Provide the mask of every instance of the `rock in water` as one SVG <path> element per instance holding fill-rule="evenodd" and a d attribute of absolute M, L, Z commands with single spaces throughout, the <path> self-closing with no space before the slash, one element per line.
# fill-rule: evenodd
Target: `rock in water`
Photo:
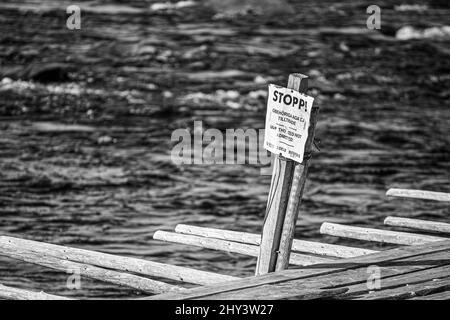
<path fill-rule="evenodd" d="M 217 13 L 229 16 L 233 16 L 243 14 L 251 13 L 260 15 L 283 14 L 293 13 L 293 8 L 284 0 L 217 0 L 207 0 L 207 2 Z"/>

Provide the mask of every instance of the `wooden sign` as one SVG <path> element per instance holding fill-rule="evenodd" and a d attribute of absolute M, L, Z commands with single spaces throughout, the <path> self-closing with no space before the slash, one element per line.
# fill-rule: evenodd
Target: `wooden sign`
<path fill-rule="evenodd" d="M 265 136 L 264 145 L 265 149 L 273 153 L 295 161 L 299 163 L 303 162 L 305 147 L 308 135 L 308 131 L 314 98 L 306 95 L 294 90 L 270 84 L 269 89 L 266 119 Z"/>

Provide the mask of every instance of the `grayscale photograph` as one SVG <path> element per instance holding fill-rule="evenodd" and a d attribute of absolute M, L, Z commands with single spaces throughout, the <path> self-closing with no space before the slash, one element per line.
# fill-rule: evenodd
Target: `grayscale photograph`
<path fill-rule="evenodd" d="M 318 300 L 325 305 L 338 300 L 450 300 L 450 2 L 446 0 L 321 0 L 0 0 L 0 300 L 144 300 L 147 314 L 153 305 L 167 316 L 160 319 L 267 318 L 300 310 L 301 300 Z"/>

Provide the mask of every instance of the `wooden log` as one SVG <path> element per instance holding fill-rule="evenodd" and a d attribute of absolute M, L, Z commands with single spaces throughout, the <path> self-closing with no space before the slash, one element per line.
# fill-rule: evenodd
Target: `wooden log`
<path fill-rule="evenodd" d="M 444 279 L 438 279 L 424 283 L 414 284 L 391 289 L 369 292 L 371 293 L 363 294 L 354 300 L 391 300 L 408 299 L 414 297 L 419 297 L 450 290 L 450 281 L 449 277 Z"/>
<path fill-rule="evenodd" d="M 315 129 L 319 108 L 313 105 L 310 116 L 310 121 L 308 129 L 308 135 L 304 151 L 305 159 L 300 163 L 294 163 L 294 171 L 292 179 L 286 211 L 284 218 L 279 244 L 279 249 L 275 252 L 277 253 L 275 270 L 278 271 L 283 270 L 288 268 L 294 236 L 296 224 L 300 209 L 300 205 L 306 181 L 307 175 L 311 152 L 315 134 Z M 307 77 L 300 74 L 293 75 L 290 75 L 289 80 L 288 87 L 301 87 L 304 94 L 307 88 L 307 83 L 302 85 L 300 83 L 307 81 Z M 295 82 L 300 82 L 299 85 Z"/>
<path fill-rule="evenodd" d="M 421 269 L 416 272 L 407 273 L 407 271 L 403 274 L 394 275 L 389 277 L 386 276 L 384 272 L 386 269 L 389 270 L 389 268 L 384 268 L 380 269 L 380 276 L 383 276 L 380 280 L 380 289 L 370 289 L 367 285 L 367 281 L 360 283 L 347 286 L 349 290 L 345 293 L 344 298 L 363 294 L 367 294 L 369 291 L 376 290 L 384 290 L 391 289 L 408 285 L 419 283 L 424 283 L 432 281 L 435 279 L 439 279 L 441 275 L 448 276 L 450 273 L 450 266 L 446 265 L 444 266 Z M 365 278 L 362 279 L 366 280 Z"/>
<path fill-rule="evenodd" d="M 21 289 L 7 286 L 0 284 L 0 299 L 13 300 L 73 300 L 66 297 L 49 294 L 42 292 L 38 292 Z"/>
<path fill-rule="evenodd" d="M 322 225 L 320 229 L 320 233 L 339 237 L 355 239 L 367 241 L 386 243 L 402 245 L 414 245 L 423 244 L 435 241 L 441 241 L 446 240 L 446 238 L 424 235 L 402 232 L 384 230 L 343 225 L 325 222 Z"/>
<path fill-rule="evenodd" d="M 442 292 L 430 294 L 424 295 L 426 296 L 415 297 L 409 300 L 450 300 L 450 291 L 444 291 Z"/>
<path fill-rule="evenodd" d="M 181 244 L 192 245 L 204 248 L 221 251 L 241 254 L 249 256 L 257 257 L 259 253 L 259 248 L 258 246 L 212 238 L 209 238 L 163 231 L 157 231 L 154 235 L 154 239 L 170 242 L 181 243 Z M 312 256 L 310 256 L 296 253 L 291 255 L 290 263 L 296 265 L 304 266 L 319 263 L 327 263 L 335 260 Z"/>
<path fill-rule="evenodd" d="M 233 294 L 247 288 L 255 288 L 260 286 L 280 284 L 289 281 L 295 281 L 300 287 L 308 279 L 329 275 L 351 269 L 367 267 L 371 265 L 394 263 L 399 260 L 419 257 L 426 254 L 431 254 L 435 252 L 448 252 L 450 249 L 450 240 L 445 241 L 428 243 L 424 245 L 410 246 L 404 246 L 394 249 L 382 251 L 374 254 L 355 257 L 342 260 L 338 260 L 331 264 L 323 265 L 310 266 L 293 270 L 286 270 L 254 277 L 245 278 L 216 285 L 205 286 L 189 289 L 179 293 L 162 294 L 144 298 L 151 300 L 168 300 L 195 299 L 210 299 L 219 294 L 227 292 Z"/>
<path fill-rule="evenodd" d="M 386 196 L 394 197 L 411 198 L 418 199 L 431 200 L 445 202 L 450 202 L 450 193 L 439 192 L 419 190 L 405 189 L 401 189 L 391 188 L 386 192 Z"/>
<path fill-rule="evenodd" d="M 35 252 L 44 254 L 65 260 L 88 264 L 109 269 L 130 272 L 146 276 L 163 278 L 195 284 L 204 285 L 219 283 L 237 279 L 236 277 L 198 270 L 190 268 L 177 266 L 129 257 L 125 257 L 75 248 L 10 237 L 0 236 L 0 244 L 7 243 L 13 246 L 33 249 Z"/>
<path fill-rule="evenodd" d="M 442 233 L 450 233 L 450 224 L 442 222 L 438 222 L 425 220 L 389 216 L 384 220 L 384 224 L 392 226 L 409 228 L 427 231 Z"/>
<path fill-rule="evenodd" d="M 385 289 L 408 283 L 413 283 L 429 279 L 437 274 L 441 274 L 442 270 L 438 269 L 443 266 L 448 269 L 447 261 L 447 252 L 440 251 L 428 254 L 391 261 L 385 263 L 383 262 L 378 264 L 381 287 Z M 349 288 L 345 295 L 346 296 L 365 293 L 371 290 L 367 285 L 369 278 L 369 271 L 367 266 L 359 268 L 346 270 L 339 273 L 332 273 L 327 275 L 314 277 L 309 280 L 304 279 L 305 287 L 311 282 L 316 283 L 323 283 L 327 289 L 342 287 Z M 433 274 L 433 270 L 439 270 L 437 272 Z"/>
<path fill-rule="evenodd" d="M 293 174 L 294 162 L 276 155 L 274 163 L 271 184 L 269 193 L 265 218 L 262 231 L 262 240 L 259 248 L 260 252 L 258 256 L 257 264 L 255 274 L 259 275 L 274 271 L 276 266 L 276 260 L 283 223 L 286 208 L 289 196 L 290 185 Z"/>
<path fill-rule="evenodd" d="M 295 223 L 298 213 L 298 206 L 299 200 L 295 196 L 301 195 L 306 177 L 306 172 L 308 157 L 304 160 L 302 165 L 295 170 L 296 166 L 294 161 L 285 158 L 277 155 L 275 160 L 268 200 L 265 219 L 262 232 L 262 237 L 255 275 L 259 275 L 274 271 L 276 270 L 278 254 L 283 258 L 283 265 L 286 265 L 289 260 L 290 247 L 292 242 L 293 233 L 292 229 L 295 228 Z M 302 93 L 306 93 L 308 87 L 307 76 L 300 74 L 290 74 L 288 82 L 288 88 L 298 91 Z M 291 204 L 289 208 L 288 220 L 285 225 L 286 211 L 288 207 L 289 198 L 291 198 Z M 294 174 L 296 174 L 295 185 L 292 196 L 290 193 Z M 310 122 L 310 128 L 314 129 L 316 111 L 314 117 Z M 308 155 L 309 149 L 305 149 L 305 154 Z M 283 243 L 281 241 L 284 228 Z M 309 141 L 309 148 L 313 140 Z M 282 246 L 282 251 L 280 251 L 280 243 Z"/>
<path fill-rule="evenodd" d="M 82 276 L 135 289 L 147 293 L 161 293 L 171 291 L 179 291 L 185 289 L 178 286 L 171 285 L 166 283 L 126 273 L 119 272 L 98 267 L 86 264 L 59 259 L 47 254 L 41 250 L 31 247 L 24 248 L 4 241 L 0 241 L 0 255 L 6 256 L 18 260 L 46 267 L 67 273 L 71 270 L 75 270 Z"/>
<path fill-rule="evenodd" d="M 281 290 L 279 291 L 255 290 L 249 295 L 245 294 L 241 294 L 241 292 L 237 292 L 231 297 L 225 292 L 223 296 L 219 294 L 207 300 L 223 300 L 221 301 L 230 300 L 275 300 L 304 300 L 325 299 L 334 298 L 343 294 L 349 289 L 344 287 L 343 288 L 329 289 L 322 289 L 318 288 L 314 289 L 304 288 L 297 288 L 297 290 L 290 290 L 289 294 Z"/>
<path fill-rule="evenodd" d="M 347 258 L 379 252 L 378 251 L 360 248 L 343 246 L 303 240 L 293 239 L 292 251 L 299 252 L 308 253 L 316 255 L 338 258 Z M 215 238 L 225 240 L 238 242 L 253 245 L 260 245 L 261 240 L 261 236 L 257 234 L 220 229 L 200 227 L 196 226 L 182 224 L 178 224 L 175 229 L 176 232 L 180 233 L 200 236 L 210 238 Z"/>
<path fill-rule="evenodd" d="M 368 291 L 367 285 L 368 275 L 366 266 L 361 268 L 346 270 L 339 272 L 305 278 L 300 280 L 284 281 L 274 285 L 256 286 L 232 292 L 225 292 L 208 298 L 225 300 L 232 299 L 269 299 L 281 299 L 293 297 L 303 292 L 326 289 L 337 289 L 345 287 L 350 290 L 355 283 L 361 284 L 365 291 Z M 436 265 L 447 263 L 445 259 L 448 255 L 445 251 L 433 254 L 428 254 L 423 256 L 418 259 L 415 258 L 383 264 L 379 264 L 381 281 L 383 288 L 390 286 L 390 281 L 401 273 L 409 279 L 411 271 L 419 269 L 423 271 L 432 269 L 437 270 L 433 275 L 429 271 L 428 278 L 445 273 L 449 266 L 444 266 L 439 270 Z M 332 263 L 327 270 L 334 267 Z M 294 271 L 298 272 L 301 270 L 297 269 Z M 343 260 L 339 260 L 338 265 Z M 313 266 L 307 268 L 314 268 Z"/>

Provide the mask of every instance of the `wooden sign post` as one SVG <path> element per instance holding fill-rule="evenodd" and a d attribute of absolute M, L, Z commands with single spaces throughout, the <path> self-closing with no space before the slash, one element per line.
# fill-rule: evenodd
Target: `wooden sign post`
<path fill-rule="evenodd" d="M 311 149 L 313 143 L 315 126 L 318 108 L 313 106 L 311 111 L 308 132 L 308 136 L 305 144 L 304 157 L 301 163 L 277 155 L 275 160 L 264 223 L 261 242 L 256 271 L 256 275 L 259 275 L 287 268 L 295 229 L 295 226 L 299 211 L 299 206 L 304 188 Z M 301 93 L 306 93 L 308 87 L 307 76 L 300 74 L 290 74 L 287 88 L 297 91 Z"/>

